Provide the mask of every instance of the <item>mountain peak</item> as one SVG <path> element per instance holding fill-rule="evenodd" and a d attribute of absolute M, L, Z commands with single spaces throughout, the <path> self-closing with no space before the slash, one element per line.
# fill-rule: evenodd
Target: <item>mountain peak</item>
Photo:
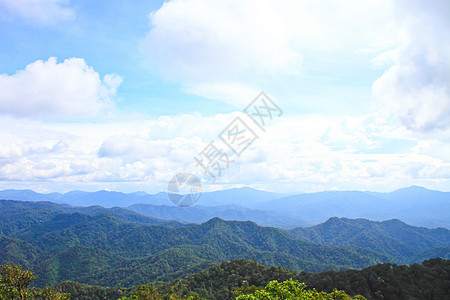
<path fill-rule="evenodd" d="M 433 191 L 426 188 L 419 186 L 415 185 L 411 185 L 411 186 L 398 189 L 393 192 L 416 192 Z"/>
<path fill-rule="evenodd" d="M 214 224 L 225 223 L 226 221 L 218 217 L 213 217 L 215 218 L 212 218 L 209 220 L 203 223 L 204 224 Z"/>

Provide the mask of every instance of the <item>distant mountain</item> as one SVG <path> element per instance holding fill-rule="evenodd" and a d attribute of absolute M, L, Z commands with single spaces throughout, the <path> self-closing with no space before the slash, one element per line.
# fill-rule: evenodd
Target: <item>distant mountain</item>
<path fill-rule="evenodd" d="M 98 205 L 106 208 L 119 207 L 124 207 L 138 203 L 145 203 L 157 205 L 169 205 L 171 204 L 165 193 L 159 193 L 152 195 L 144 193 L 146 192 L 130 193 L 125 193 L 103 190 L 95 192 L 73 191 L 63 194 L 57 193 L 43 194 L 28 190 L 4 190 L 0 192 L 0 199 L 9 200 L 32 201 L 50 201 L 55 203 L 71 205 L 72 206 L 87 206 Z"/>
<path fill-rule="evenodd" d="M 376 222 L 363 219 L 353 219 L 332 217 L 324 223 L 312 227 L 304 228 L 296 228 L 288 231 L 290 235 L 300 239 L 321 244 L 339 246 L 337 245 L 355 246 L 374 250 L 380 253 L 384 253 L 405 263 L 421 262 L 424 258 L 437 257 L 442 257 L 447 258 L 450 254 L 450 231 L 444 228 L 432 229 L 410 226 L 398 220 L 393 220 L 381 222 Z"/>
<path fill-rule="evenodd" d="M 59 199 L 63 198 L 63 194 L 57 193 L 47 193 L 49 194 L 38 193 L 28 189 L 27 190 L 23 190 L 7 189 L 8 190 L 4 190 L 0 191 L 0 199 L 9 200 L 32 201 L 49 201 L 57 203 L 59 203 Z"/>
<path fill-rule="evenodd" d="M 179 227 L 185 225 L 179 222 L 163 220 L 155 218 L 146 217 L 135 212 L 122 208 L 117 207 L 108 209 L 99 206 L 83 207 L 72 207 L 49 202 L 14 201 L 12 200 L 0 200 L 0 234 L 8 236 L 14 236 L 16 232 L 35 225 L 46 222 L 52 219 L 56 216 L 62 213 L 74 213 L 76 212 L 92 216 L 103 215 L 113 216 L 126 223 L 134 223 L 140 225 L 157 225 L 171 227 Z"/>
<path fill-rule="evenodd" d="M 447 214 L 450 210 L 450 192 L 441 192 L 429 190 L 419 187 L 414 186 L 389 193 L 380 193 L 353 191 L 335 191 L 301 194 L 286 197 L 265 202 L 253 207 L 268 210 L 274 210 L 300 218 L 310 224 L 316 224 L 321 223 L 332 217 L 362 218 L 380 221 L 391 219 L 399 219 L 415 226 L 438 227 L 450 228 L 450 219 Z"/>
<path fill-rule="evenodd" d="M 240 188 L 236 188 L 211 192 L 206 192 L 202 194 L 198 204 L 204 206 L 214 206 L 233 205 L 237 205 L 247 207 L 252 207 L 253 205 L 271 200 L 278 199 L 287 196 L 286 194 L 278 193 L 268 192 L 247 187 Z"/>
<path fill-rule="evenodd" d="M 148 194 L 144 192 L 125 193 L 103 190 L 95 192 L 73 191 L 64 194 L 56 193 L 45 194 L 37 193 L 31 190 L 4 190 L 0 192 L 0 199 L 11 200 L 38 201 L 47 201 L 74 206 L 86 206 L 99 205 L 108 208 L 117 206 L 122 207 L 126 207 L 135 204 L 167 205 L 172 206 L 166 192 L 162 192 L 154 194 Z M 203 192 L 198 203 L 204 206 L 235 205 L 246 206 L 261 202 L 286 196 L 285 194 L 267 192 L 245 187 L 218 191 L 214 192 Z"/>
<path fill-rule="evenodd" d="M 368 193 L 377 197 L 378 198 L 388 200 L 391 206 L 389 207 L 390 211 L 386 218 L 398 218 L 410 224 L 429 227 L 443 227 L 450 228 L 450 218 L 448 217 L 450 210 L 450 192 L 443 192 L 425 189 L 425 188 L 417 186 L 411 186 L 411 187 L 400 189 L 390 193 Z"/>
<path fill-rule="evenodd" d="M 293 228 L 299 226 L 304 226 L 308 224 L 299 219 L 291 216 L 273 211 L 251 209 L 236 205 L 212 206 L 204 206 L 196 205 L 191 207 L 161 206 L 142 204 L 135 204 L 128 207 L 128 209 L 149 217 L 158 218 L 169 220 L 174 220 L 189 223 L 202 223 L 212 218 L 217 217 L 225 220 L 246 221 L 250 220 L 260 225 L 282 228 Z"/>
<path fill-rule="evenodd" d="M 299 218 L 272 211 L 256 210 L 241 206 L 246 204 L 250 205 L 283 196 L 284 194 L 271 193 L 248 188 L 237 188 L 217 192 L 203 193 L 199 203 L 207 205 L 196 205 L 192 207 L 182 208 L 173 205 L 168 198 L 166 193 L 162 192 L 152 195 L 146 194 L 145 192 L 125 193 L 106 191 L 89 192 L 73 191 L 63 194 L 56 193 L 48 194 L 42 194 L 27 190 L 8 190 L 0 191 L 0 199 L 35 201 L 50 201 L 77 207 L 77 210 L 66 208 L 65 212 L 73 212 L 77 211 L 90 214 L 94 212 L 101 213 L 105 212 L 104 208 L 114 208 L 115 214 L 111 210 L 107 213 L 116 217 L 120 207 L 126 207 L 140 214 L 157 219 L 172 220 L 190 223 L 202 223 L 214 217 L 219 217 L 226 220 L 253 221 L 260 225 L 284 228 L 291 228 L 308 225 Z M 137 223 L 142 225 L 146 224 L 136 222 L 137 216 L 129 216 Z M 82 210 L 83 205 L 89 207 L 87 210 Z"/>
<path fill-rule="evenodd" d="M 190 222 L 201 222 L 213 217 L 220 217 L 225 219 L 244 220 L 248 219 L 264 225 L 288 228 L 298 226 L 313 225 L 321 223 L 332 217 L 361 218 L 379 221 L 391 219 L 399 219 L 409 224 L 417 226 L 425 226 L 429 228 L 439 227 L 450 228 L 450 219 L 448 215 L 450 208 L 450 192 L 442 192 L 429 190 L 421 187 L 414 186 L 387 193 L 352 191 L 332 191 L 300 194 L 289 196 L 247 188 L 241 188 L 203 193 L 198 203 L 193 210 L 179 210 L 170 202 L 165 192 L 150 195 L 143 192 L 125 193 L 106 191 L 90 192 L 74 191 L 63 194 L 56 193 L 46 194 L 41 194 L 28 190 L 8 190 L 0 191 L 0 199 L 12 200 L 47 201 L 74 206 L 86 206 L 99 205 L 106 208 L 119 207 L 130 207 L 152 217 L 171 220 L 182 220 Z M 144 209 L 136 204 L 146 204 L 156 206 L 166 206 L 157 209 L 149 207 Z M 212 207 L 209 211 L 204 207 Z"/>

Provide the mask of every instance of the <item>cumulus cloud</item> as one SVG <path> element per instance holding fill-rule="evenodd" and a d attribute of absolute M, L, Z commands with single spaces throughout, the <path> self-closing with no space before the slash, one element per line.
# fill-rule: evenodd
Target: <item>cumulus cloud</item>
<path fill-rule="evenodd" d="M 217 78 L 229 78 L 249 71 L 284 72 L 295 72 L 300 65 L 301 55 L 291 47 L 286 23 L 273 9 L 272 5 L 266 1 L 253 2 L 231 1 L 209 1 L 190 0 L 186 1 L 168 1 L 158 10 L 150 15 L 152 28 L 143 43 L 144 48 L 150 55 L 155 57 L 155 63 L 161 62 L 160 68 L 171 76 L 179 75 L 186 79 L 198 80 L 213 75 Z M 255 4 L 258 4 L 258 13 L 255 13 Z"/>
<path fill-rule="evenodd" d="M 92 123 L 86 122 L 55 123 L 34 119 L 0 118 L 0 126 L 9 130 L 0 131 L 0 186 L 7 187 L 27 182 L 29 189 L 44 185 L 51 190 L 110 188 L 129 191 L 140 190 L 155 192 L 164 190 L 174 174 L 189 171 L 201 176 L 205 173 L 196 163 L 194 159 L 213 140 L 217 146 L 226 149 L 217 136 L 235 117 L 235 113 L 210 116 L 194 115 L 162 116 L 156 119 L 134 118 Z M 327 117 L 314 115 L 299 117 L 285 116 L 271 126 L 239 157 L 230 157 L 234 160 L 213 185 L 209 179 L 204 188 L 208 190 L 244 185 L 284 192 L 314 191 L 333 188 L 342 189 L 367 189 L 389 190 L 407 185 L 416 184 L 433 188 L 445 188 L 449 179 L 450 157 L 447 149 L 436 150 L 446 144 L 433 141 L 416 140 L 400 152 L 393 152 L 389 144 L 391 139 L 410 140 L 394 126 L 375 114 L 356 117 Z"/>
<path fill-rule="evenodd" d="M 391 6 L 389 1 L 341 1 L 333 0 L 321 1 L 269 0 L 255 1 L 183 0 L 172 0 L 164 3 L 162 7 L 150 14 L 151 28 L 148 34 L 142 42 L 142 49 L 154 65 L 171 80 L 179 81 L 186 87 L 185 91 L 198 95 L 235 104 L 240 101 L 230 99 L 240 99 L 245 92 L 263 83 L 268 84 L 271 79 L 283 76 L 295 77 L 301 74 L 304 59 L 325 53 L 326 60 L 341 60 L 340 53 L 351 53 L 368 46 L 372 39 L 384 32 Z M 316 61 L 322 60 L 316 57 Z"/>
<path fill-rule="evenodd" d="M 46 117 L 67 118 L 92 116 L 113 106 L 112 98 L 122 80 L 119 76 L 112 74 L 105 75 L 103 79 L 81 58 L 69 58 L 58 64 L 56 58 L 50 58 L 46 61 L 39 60 L 30 64 L 23 70 L 19 71 L 12 75 L 0 74 L 0 113 L 24 117 Z"/>
<path fill-rule="evenodd" d="M 46 25 L 51 25 L 61 21 L 70 20 L 75 18 L 75 13 L 73 9 L 68 6 L 68 0 L 0 0 L 0 6 L 3 6 L 9 13 L 20 17 L 31 22 Z"/>
<path fill-rule="evenodd" d="M 450 29 L 450 2 L 443 0 L 433 1 L 400 1 L 398 7 L 401 25 L 407 34 L 408 40 L 397 52 L 394 65 L 385 72 L 373 85 L 374 96 L 390 109 L 395 112 L 402 124 L 411 130 L 423 133 L 450 128 L 450 37 L 448 33 Z"/>

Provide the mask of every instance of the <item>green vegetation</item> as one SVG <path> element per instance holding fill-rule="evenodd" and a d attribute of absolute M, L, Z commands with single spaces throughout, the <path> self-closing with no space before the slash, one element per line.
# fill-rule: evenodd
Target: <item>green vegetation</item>
<path fill-rule="evenodd" d="M 368 299 L 388 298 L 393 299 L 430 299 L 449 294 L 449 260 L 433 259 L 409 267 L 394 265 L 438 256 L 449 258 L 449 231 L 441 228 L 432 230 L 410 226 L 396 220 L 381 222 L 332 218 L 323 224 L 309 228 L 299 228 L 289 231 L 259 226 L 252 222 L 223 221 L 217 217 L 199 225 L 188 225 L 168 223 L 146 226 L 141 223 L 158 221 L 138 218 L 133 222 L 134 215 L 120 209 L 111 214 L 109 209 L 95 207 L 87 209 L 90 213 L 78 208 L 77 212 L 61 211 L 59 205 L 51 203 L 34 203 L 0 200 L 0 264 L 12 263 L 32 271 L 37 277 L 18 267 L 9 265 L 2 274 L 1 291 L 7 299 L 16 298 L 54 299 L 48 297 L 65 297 L 57 293 L 70 293 L 73 299 L 146 299 L 188 299 L 233 299 L 238 296 L 259 297 L 269 283 L 276 280 L 279 288 L 285 284 L 292 285 L 291 279 L 307 285 L 297 286 L 299 294 L 315 293 L 314 288 L 321 297 L 345 295 L 333 289 L 342 290 L 349 296 L 362 295 Z M 51 285 L 55 288 L 36 289 Z M 11 276 L 17 273 L 24 277 Z"/>
<path fill-rule="evenodd" d="M 268 283 L 266 287 L 262 289 L 258 289 L 248 294 L 239 295 L 236 299 L 239 300 L 272 300 L 295 299 L 316 299 L 320 300 L 337 299 L 342 300 L 361 299 L 365 299 L 364 297 L 360 296 L 351 297 L 344 292 L 335 290 L 330 293 L 316 291 L 315 289 L 311 290 L 306 290 L 306 284 L 292 280 L 288 280 L 280 283 L 276 280 Z"/>
<path fill-rule="evenodd" d="M 198 272 L 222 261 L 229 261 L 236 258 L 252 259 L 266 265 L 282 266 L 297 271 L 318 272 L 333 269 L 361 268 L 381 262 L 396 261 L 388 256 L 371 250 L 353 247 L 331 246 L 321 245 L 296 239 L 280 229 L 259 226 L 252 222 L 242 222 L 226 221 L 216 218 L 202 224 L 171 228 L 163 226 L 143 226 L 125 222 L 113 216 L 102 214 L 94 216 L 77 213 L 59 213 L 53 216 L 40 210 L 26 209 L 21 208 L 19 214 L 14 207 L 15 203 L 10 200 L 7 219 L 0 219 L 0 228 L 9 235 L 0 236 L 0 244 L 3 250 L 0 254 L 0 263 L 14 262 L 30 269 L 39 277 L 34 284 L 40 287 L 50 285 L 54 285 L 67 280 L 93 285 L 129 287 L 155 281 L 168 281 Z M 10 226 L 14 221 L 17 226 Z"/>
<path fill-rule="evenodd" d="M 400 262 L 409 264 L 416 262 L 421 262 L 426 259 L 437 257 L 450 258 L 450 231 L 444 228 L 430 229 L 419 227 L 410 226 L 398 220 L 393 220 L 378 222 L 361 219 L 338 218 L 334 217 L 321 224 L 312 227 L 304 228 L 296 228 L 288 231 L 291 236 L 316 243 L 333 246 L 355 246 L 374 250 L 380 253 L 386 254 Z"/>
<path fill-rule="evenodd" d="M 60 300 L 69 299 L 69 294 L 65 293 L 61 293 L 50 287 L 47 287 L 40 290 L 29 287 L 32 280 L 36 278 L 30 270 L 23 270 L 20 266 L 7 264 L 1 267 L 0 276 L 0 300 L 6 300 L 25 299 Z"/>
<path fill-rule="evenodd" d="M 46 287 L 40 290 L 33 288 L 29 288 L 30 282 L 36 278 L 30 270 L 23 270 L 20 266 L 12 265 L 5 265 L 1 267 L 0 278 L 0 300 L 7 299 L 13 300 L 18 299 L 26 299 L 59 300 L 70 299 L 70 294 L 58 292 L 54 288 Z M 238 299 L 344 299 L 365 299 L 362 297 L 350 297 L 343 292 L 336 290 L 329 294 L 312 290 L 305 290 L 306 285 L 293 280 L 289 280 L 282 283 L 275 281 L 270 282 L 265 288 L 239 289 L 234 292 Z M 121 297 L 120 300 L 178 299 L 199 300 L 204 299 L 194 293 L 187 297 L 177 294 L 174 287 L 169 287 L 163 296 L 154 285 L 142 285 L 135 288 L 132 295 Z M 75 299 L 116 299 L 122 291 L 118 289 L 106 293 L 98 294 L 98 289 L 78 285 L 79 291 L 75 290 Z M 83 293 L 83 289 L 89 290 L 94 293 Z M 246 292 L 253 290 L 250 294 Z M 72 284 L 71 287 L 78 286 Z M 67 283 L 64 287 L 68 288 Z M 104 287 L 103 292 L 107 291 Z"/>
<path fill-rule="evenodd" d="M 82 300 L 119 299 L 125 300 L 138 299 L 261 299 L 365 299 L 441 299 L 445 299 L 449 292 L 450 274 L 450 260 L 434 259 L 426 261 L 422 265 L 400 266 L 389 264 L 380 264 L 360 270 L 331 271 L 314 274 L 303 272 L 298 274 L 290 270 L 279 267 L 266 267 L 253 261 L 242 259 L 237 259 L 230 262 L 224 262 L 209 269 L 171 282 L 156 282 L 127 289 L 121 288 L 109 288 L 97 286 L 91 286 L 70 281 L 64 282 L 52 288 L 48 287 L 41 289 L 29 288 L 30 283 L 35 277 L 32 273 L 17 266 L 7 265 L 3 266 L 0 278 L 0 299 L 41 299 L 56 300 L 69 298 Z"/>
<path fill-rule="evenodd" d="M 279 267 L 266 267 L 256 262 L 243 259 L 237 259 L 230 262 L 224 262 L 209 269 L 169 283 L 154 283 L 150 285 L 156 288 L 162 295 L 170 291 L 175 294 L 185 297 L 196 295 L 209 299 L 232 299 L 242 293 L 251 294 L 262 287 L 266 286 L 272 281 L 284 282 L 291 279 L 305 284 L 310 289 L 315 289 L 320 292 L 333 293 L 334 290 L 340 290 L 351 296 L 361 295 L 369 299 L 444 299 L 449 294 L 450 280 L 450 260 L 434 259 L 424 261 L 422 265 L 416 264 L 409 266 L 399 266 L 391 264 L 380 264 L 360 270 L 330 271 L 318 273 L 310 273 L 304 272 L 298 273 Z"/>

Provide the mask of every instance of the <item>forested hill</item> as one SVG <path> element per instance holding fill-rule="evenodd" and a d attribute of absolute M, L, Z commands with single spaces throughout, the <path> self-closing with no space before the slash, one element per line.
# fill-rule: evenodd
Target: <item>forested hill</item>
<path fill-rule="evenodd" d="M 392 220 L 380 222 L 361 219 L 338 218 L 334 217 L 323 223 L 312 227 L 304 228 L 297 228 L 287 231 L 293 236 L 297 238 L 321 244 L 330 245 L 355 246 L 372 249 L 380 253 L 384 253 L 405 263 L 421 262 L 425 259 L 435 257 L 441 257 L 446 259 L 450 259 L 450 231 L 443 228 L 429 229 L 421 227 L 410 226 L 398 220 Z"/>
<path fill-rule="evenodd" d="M 397 221 L 381 225 L 385 230 L 380 232 L 372 228 L 375 223 L 365 220 L 346 220 L 334 219 L 314 229 L 315 235 L 301 236 L 301 229 L 290 232 L 272 227 L 262 227 L 252 222 L 226 221 L 214 218 L 202 224 L 184 224 L 153 219 L 122 209 L 106 209 L 101 207 L 73 208 L 47 202 L 0 201 L 0 264 L 11 262 L 32 270 L 39 277 L 35 282 L 38 286 L 51 285 L 67 280 L 96 285 L 128 287 L 159 280 L 170 281 L 205 269 L 217 263 L 238 258 L 252 259 L 266 266 L 280 266 L 297 271 L 316 272 L 354 268 L 362 268 L 379 263 L 387 262 L 402 263 L 413 258 L 409 253 L 414 250 L 424 259 L 448 255 L 448 229 L 425 230 L 407 225 Z M 356 222 L 361 227 L 343 226 L 342 224 Z M 397 251 L 404 251 L 406 256 L 396 255 Z M 413 237 L 418 243 L 411 243 Z M 416 232 L 418 236 L 414 236 L 410 232 Z M 358 237 L 360 231 L 364 233 Z"/>
<path fill-rule="evenodd" d="M 278 267 L 267 267 L 256 262 L 244 259 L 237 259 L 230 262 L 224 262 L 214 266 L 209 269 L 169 283 L 159 282 L 140 287 L 140 289 L 157 290 L 159 295 L 175 295 L 180 298 L 186 299 L 195 294 L 208 299 L 226 300 L 235 299 L 234 295 L 239 291 L 243 292 L 257 289 L 263 287 L 269 282 L 275 280 L 279 282 L 291 279 L 306 283 L 309 289 L 315 288 L 316 290 L 330 292 L 334 289 L 342 290 L 351 295 L 362 295 L 368 299 L 421 299 L 446 299 L 450 293 L 450 260 L 433 259 L 409 266 L 388 264 L 379 264 L 360 270 L 330 271 L 313 274 L 305 272 L 297 273 L 291 270 Z M 74 282 L 64 282 L 57 287 L 64 292 L 71 293 L 71 299 L 119 299 L 125 295 L 129 295 L 132 291 L 119 288 L 108 288 L 82 285 Z M 161 297 L 153 299 L 170 299 Z"/>
<path fill-rule="evenodd" d="M 44 285 L 55 284 L 64 280 L 74 280 L 84 283 L 113 286 L 129 286 L 157 280 L 167 280 L 187 275 L 221 261 L 242 258 L 254 259 L 266 265 L 275 265 L 288 267 L 298 271 L 305 270 L 315 272 L 332 269 L 359 268 L 389 260 L 388 256 L 369 250 L 346 247 L 325 246 L 296 239 L 278 229 L 259 226 L 251 222 L 228 222 L 215 218 L 203 224 L 177 228 L 170 228 L 159 226 L 141 226 L 122 222 L 116 218 L 104 215 L 92 216 L 75 213 L 57 215 L 49 221 L 34 225 L 14 233 L 8 237 L 4 236 L 0 239 L 2 250 L 1 263 L 11 262 L 20 264 L 33 270 L 38 276 L 37 284 Z"/>

